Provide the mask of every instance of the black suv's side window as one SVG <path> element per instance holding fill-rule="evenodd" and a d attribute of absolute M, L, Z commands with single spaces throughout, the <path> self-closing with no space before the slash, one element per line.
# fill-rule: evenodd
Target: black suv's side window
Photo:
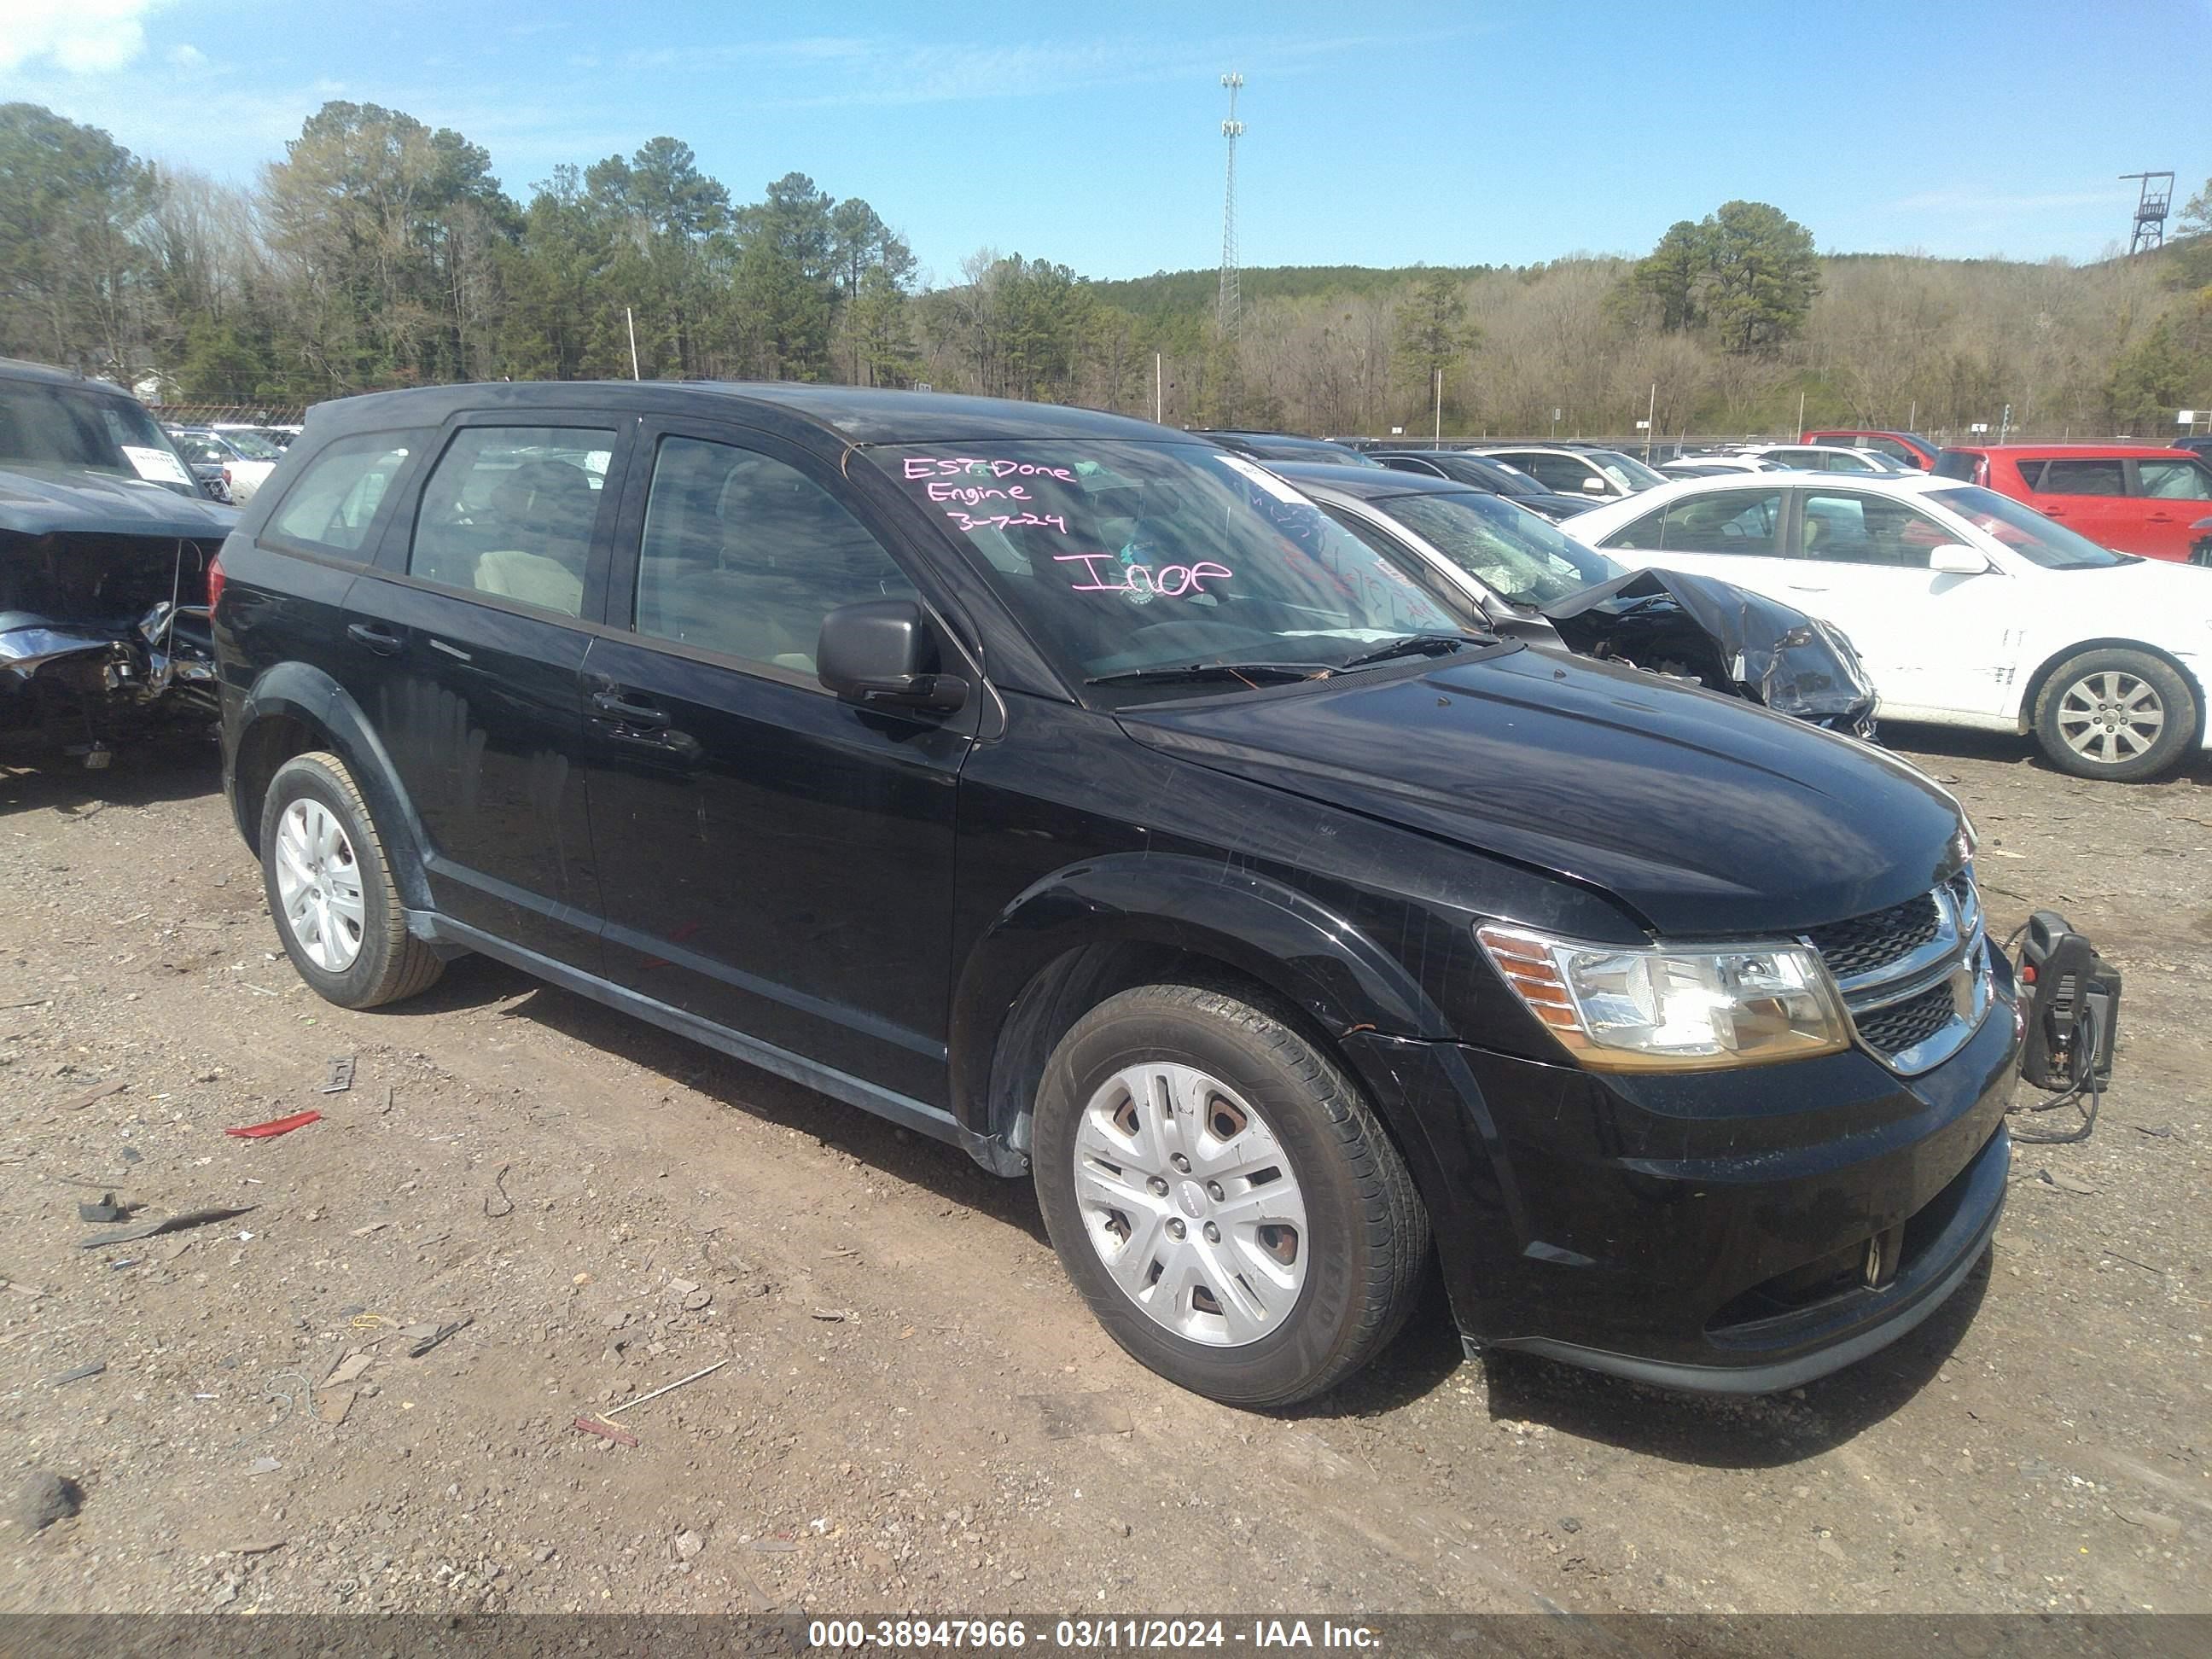
<path fill-rule="evenodd" d="M 634 613 L 638 633 L 785 670 L 812 674 L 823 618 L 846 604 L 885 598 L 914 598 L 916 592 L 873 537 L 831 493 L 795 468 L 754 450 L 672 435 L 659 442 L 648 495 Z"/>
<path fill-rule="evenodd" d="M 315 455 L 291 485 L 264 533 L 276 538 L 344 554 L 360 550 L 390 486 L 422 439 L 419 432 L 385 432 L 349 436 L 330 444 Z M 186 454 L 198 461 L 197 441 Z"/>
<path fill-rule="evenodd" d="M 616 434 L 607 429 L 549 427 L 482 427 L 462 429 L 441 457 L 424 487 L 410 551 L 408 572 L 427 580 L 497 596 L 572 617 L 580 614 L 586 566 Z"/>

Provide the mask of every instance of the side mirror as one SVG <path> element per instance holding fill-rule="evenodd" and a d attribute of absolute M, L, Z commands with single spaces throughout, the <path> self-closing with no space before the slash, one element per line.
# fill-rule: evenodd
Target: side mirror
<path fill-rule="evenodd" d="M 1993 568 L 1983 553 L 1961 544 L 1951 544 L 1935 548 L 1929 554 L 1929 568 L 1937 574 L 1966 576 L 1985 574 Z"/>
<path fill-rule="evenodd" d="M 864 706 L 904 708 L 951 713 L 963 706 L 969 689 L 965 680 L 932 671 L 937 653 L 921 607 L 911 600 L 885 599 L 850 604 L 830 611 L 823 618 L 816 654 L 817 678 L 842 701 Z"/>
<path fill-rule="evenodd" d="M 1585 477 L 1581 486 L 1583 491 L 1593 494 L 1606 494 L 1607 486 L 1603 480 L 1595 477 Z"/>

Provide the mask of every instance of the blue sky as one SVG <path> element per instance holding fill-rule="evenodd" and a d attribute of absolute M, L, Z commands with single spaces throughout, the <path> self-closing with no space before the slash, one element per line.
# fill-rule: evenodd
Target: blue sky
<path fill-rule="evenodd" d="M 0 0 L 0 100 L 27 99 L 107 129 L 138 153 L 247 182 L 326 98 L 380 102 L 483 143 L 519 199 L 558 161 L 588 162 L 672 133 L 743 201 L 793 169 L 838 196 L 861 195 L 909 237 L 928 275 L 943 283 L 979 247 L 1057 259 L 1099 278 L 1216 264 L 1220 249 L 1222 70 L 1243 72 L 1239 239 L 1244 264 L 1520 264 L 1579 251 L 1643 252 L 1668 223 L 1740 196 L 1772 202 L 1811 227 L 1823 249 L 2097 258 L 2125 237 L 2135 188 L 2114 175 L 2150 167 L 2179 171 L 2176 207 L 2212 175 L 2212 0 L 1987 0 L 1675 6 L 1440 0 L 1424 4 L 889 5 L 608 4 L 605 0 Z"/>

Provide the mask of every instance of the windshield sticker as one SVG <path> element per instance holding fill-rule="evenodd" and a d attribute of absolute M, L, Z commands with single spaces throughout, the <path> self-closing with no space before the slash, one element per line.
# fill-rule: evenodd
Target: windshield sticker
<path fill-rule="evenodd" d="M 1159 567 L 1122 561 L 1117 555 L 1098 552 L 1054 556 L 1055 562 L 1083 562 L 1089 581 L 1071 583 L 1071 591 L 1110 592 L 1127 595 L 1141 604 L 1156 597 L 1196 598 L 1205 592 L 1205 580 L 1228 580 L 1234 575 L 1229 568 L 1209 560 Z"/>
<path fill-rule="evenodd" d="M 124 455 L 141 479 L 158 483 L 193 483 L 191 476 L 174 454 L 166 449 L 124 444 L 119 447 Z"/>
<path fill-rule="evenodd" d="M 1247 458 L 1235 453 L 1223 453 L 1211 458 L 1237 472 L 1249 483 L 1279 501 L 1297 506 L 1310 507 L 1311 503 L 1291 486 Z"/>

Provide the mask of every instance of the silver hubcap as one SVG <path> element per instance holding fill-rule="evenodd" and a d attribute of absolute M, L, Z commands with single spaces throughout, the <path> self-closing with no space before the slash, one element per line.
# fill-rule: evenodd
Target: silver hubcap
<path fill-rule="evenodd" d="M 1308 1266 L 1308 1227 L 1302 1193 L 1285 1152 L 1259 1113 L 1226 1085 L 1196 1068 L 1163 1061 L 1123 1067 L 1100 1088 L 1085 1108 L 1073 1152 L 1076 1194 L 1087 1237 L 1121 1291 L 1157 1323 L 1188 1340 L 1225 1347 L 1249 1345 L 1279 1328 L 1297 1303 Z"/>
<path fill-rule="evenodd" d="M 2151 749 L 2162 731 L 2166 712 L 2155 688 L 2147 682 L 2123 672 L 2109 671 L 2085 676 L 2065 690 L 2058 710 L 2058 728 L 2063 741 L 2076 753 L 2102 764 L 2117 764 L 2134 758 Z"/>
<path fill-rule="evenodd" d="M 366 914 L 360 876 L 353 848 L 337 816 L 315 799 L 304 798 L 292 801 L 281 816 L 276 842 L 276 878 L 284 924 L 301 951 L 318 967 L 332 974 L 344 971 L 359 955 Z"/>

